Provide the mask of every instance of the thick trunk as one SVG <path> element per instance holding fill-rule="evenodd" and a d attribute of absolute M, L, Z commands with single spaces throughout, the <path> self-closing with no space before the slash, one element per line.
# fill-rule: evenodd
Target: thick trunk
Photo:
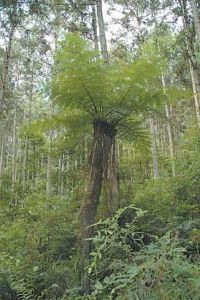
<path fill-rule="evenodd" d="M 108 212 L 109 216 L 113 215 L 115 211 L 119 208 L 119 187 L 118 164 L 118 160 L 117 143 L 115 138 L 111 149 L 111 153 L 108 168 L 107 176 L 108 182 L 107 181 L 108 187 L 108 203 L 109 207 L 108 208 Z"/>
<path fill-rule="evenodd" d="M 87 194 L 87 195 L 82 208 L 82 239 L 83 269 L 83 290 L 84 294 L 88 294 L 90 291 L 90 279 L 87 267 L 88 267 L 90 260 L 90 255 L 92 247 L 93 228 L 91 225 L 95 223 L 95 219 L 97 210 L 99 204 L 99 200 L 102 188 L 103 176 L 107 169 L 108 162 L 112 146 L 116 132 L 115 128 L 107 122 L 100 120 L 96 120 L 94 123 L 94 130 L 93 143 L 91 157 L 91 164 Z"/>
<path fill-rule="evenodd" d="M 113 213 L 118 206 L 119 187 L 118 174 L 117 169 L 118 171 L 118 159 L 116 150 L 117 148 L 117 143 L 115 139 L 112 149 L 111 148 L 112 153 L 111 158 L 108 165 L 108 190 L 109 200 L 108 198 L 109 213 Z M 100 39 L 101 54 L 103 59 L 104 63 L 108 63 L 109 61 L 109 57 L 107 48 L 107 44 L 103 14 L 102 4 L 102 0 L 98 0 L 96 1 L 97 5 L 97 9 L 98 23 Z"/>

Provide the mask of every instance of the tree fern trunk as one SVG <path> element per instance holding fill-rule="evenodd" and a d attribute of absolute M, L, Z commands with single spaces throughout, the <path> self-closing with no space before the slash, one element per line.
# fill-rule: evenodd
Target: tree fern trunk
<path fill-rule="evenodd" d="M 118 169 L 118 159 L 117 146 L 116 139 L 115 139 L 112 146 L 111 151 L 111 153 L 108 168 L 108 173 L 107 177 L 108 181 L 108 195 L 109 199 L 108 200 L 109 210 L 108 212 L 110 217 L 111 214 L 112 216 L 119 206 L 119 188 Z"/>
<path fill-rule="evenodd" d="M 117 170 L 118 168 L 118 159 L 116 151 L 117 147 L 117 144 L 115 139 L 111 150 L 112 154 L 108 165 L 108 178 L 107 186 L 109 198 L 107 200 L 109 214 L 113 214 L 113 213 L 118 206 L 119 187 L 118 174 Z M 100 42 L 101 52 L 102 58 L 105 64 L 109 62 L 109 58 L 107 46 L 106 34 L 105 29 L 105 25 L 103 15 L 102 0 L 98 0 L 96 1 L 97 5 L 97 12 Z"/>
<path fill-rule="evenodd" d="M 82 242 L 83 271 L 83 282 L 82 282 L 84 294 L 89 294 L 90 290 L 90 279 L 89 274 L 87 268 L 89 264 L 90 260 L 90 255 L 92 247 L 93 228 L 91 225 L 95 222 L 96 213 L 99 203 L 100 196 L 102 188 L 103 178 L 103 174 L 107 171 L 108 162 L 112 146 L 116 132 L 115 128 L 106 121 L 98 120 L 94 120 L 94 129 L 93 144 L 92 148 L 91 157 L 89 180 L 86 199 L 85 200 L 82 209 Z"/>

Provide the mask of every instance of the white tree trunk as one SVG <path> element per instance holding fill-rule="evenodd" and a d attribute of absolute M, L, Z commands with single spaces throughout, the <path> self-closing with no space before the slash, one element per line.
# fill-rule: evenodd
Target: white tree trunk
<path fill-rule="evenodd" d="M 16 183 L 17 173 L 16 165 L 17 155 L 17 135 L 16 120 L 17 116 L 16 112 L 16 108 L 15 107 L 14 117 L 13 130 L 13 134 L 12 149 L 13 147 L 12 154 L 12 183 L 14 187 L 15 181 Z"/>
<path fill-rule="evenodd" d="M 104 62 L 108 62 L 108 55 L 107 44 L 105 30 L 105 26 L 103 17 L 102 0 L 97 0 L 97 15 L 98 19 L 99 33 L 100 44 L 102 57 L 104 61 Z"/>
<path fill-rule="evenodd" d="M 149 118 L 150 128 L 152 144 L 152 150 L 153 166 L 153 171 L 154 179 L 159 179 L 160 176 L 159 175 L 158 157 L 157 145 L 156 138 L 155 124 L 154 123 L 153 117 L 151 117 Z"/>
<path fill-rule="evenodd" d="M 99 51 L 98 37 L 97 28 L 97 23 L 96 8 L 94 4 L 92 6 L 92 23 L 93 33 L 94 37 L 93 38 L 94 42 L 95 50 Z"/>
<path fill-rule="evenodd" d="M 190 59 L 189 60 L 189 64 L 191 77 L 192 83 L 193 92 L 195 103 L 196 114 L 199 128 L 200 128 L 200 82 L 198 73 L 195 69 Z"/>
<path fill-rule="evenodd" d="M 47 198 L 51 197 L 52 193 L 51 176 L 52 170 L 52 166 L 51 149 L 51 145 L 53 133 L 53 130 L 51 130 L 48 138 L 49 145 L 48 146 L 49 150 L 48 148 L 47 162 L 47 166 L 46 181 L 46 196 Z"/>
<path fill-rule="evenodd" d="M 27 160 L 27 156 L 28 152 L 27 154 L 28 146 L 28 139 L 26 134 L 25 141 L 25 145 L 23 157 L 23 161 L 22 165 L 23 163 L 22 176 L 22 187 L 23 191 L 25 191 L 26 181 L 26 174 Z"/>
<path fill-rule="evenodd" d="M 171 118 L 169 108 L 166 102 L 165 105 L 165 111 L 167 119 L 167 129 L 169 144 L 170 156 L 172 171 L 172 176 L 175 176 L 176 172 L 175 171 L 174 154 L 173 137 L 171 123 L 170 124 Z M 165 94 L 166 92 L 166 86 L 164 76 L 162 73 L 162 80 L 163 90 Z"/>

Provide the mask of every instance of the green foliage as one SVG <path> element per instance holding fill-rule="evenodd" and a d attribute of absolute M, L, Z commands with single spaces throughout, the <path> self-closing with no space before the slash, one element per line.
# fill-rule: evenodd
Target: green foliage
<path fill-rule="evenodd" d="M 176 170 L 177 173 L 175 178 L 166 175 L 166 172 L 160 180 L 147 180 L 143 182 L 137 182 L 130 195 L 130 188 L 126 187 L 129 193 L 129 201 L 138 207 L 148 211 L 144 226 L 143 225 L 144 230 L 151 228 L 152 232 L 156 232 L 158 235 L 162 234 L 165 229 L 175 223 L 185 220 L 198 219 L 200 214 L 199 205 L 200 184 L 199 177 L 200 163 L 199 150 L 199 130 L 194 127 L 189 129 L 182 138 L 177 149 L 177 156 L 175 160 Z"/>
<path fill-rule="evenodd" d="M 143 217 L 144 213 L 139 210 L 135 210 L 136 216 L 132 218 L 132 222 L 127 223 L 120 227 L 120 218 L 126 209 L 124 209 L 116 213 L 114 218 L 96 224 L 102 227 L 97 233 L 94 239 L 95 249 L 92 254 L 93 257 L 90 269 L 92 272 L 94 283 L 94 295 L 99 299 L 119 299 L 123 300 L 134 299 L 185 299 L 198 299 L 200 290 L 199 279 L 200 267 L 188 261 L 185 254 L 187 250 L 180 246 L 177 236 L 170 232 L 159 239 L 154 236 L 154 240 L 147 245 L 145 245 L 144 233 L 140 232 L 137 222 L 139 218 Z M 134 250 L 135 244 L 139 244 L 138 251 Z"/>
<path fill-rule="evenodd" d="M 0 259 L 0 276 L 1 296 L 5 298 L 2 299 L 8 299 L 16 296 L 18 300 L 19 299 L 22 300 L 35 299 L 35 297 L 33 294 L 33 288 L 30 284 L 26 282 L 25 278 L 21 278 L 19 277 L 21 264 L 22 263 L 20 259 L 16 259 L 8 254 L 2 253 Z"/>
<path fill-rule="evenodd" d="M 133 113 L 136 115 L 152 108 L 152 103 L 159 102 L 163 97 L 157 79 L 160 73 L 159 63 L 155 59 L 151 61 L 143 59 L 130 64 L 119 61 L 114 64 L 103 64 L 96 51 L 93 51 L 88 43 L 77 35 L 69 34 L 63 42 L 56 58 L 56 74 L 52 81 L 52 91 L 56 102 L 66 107 L 81 109 L 93 117 L 108 120 L 114 124 L 125 118 Z"/>
<path fill-rule="evenodd" d="M 5 220 L 1 225 L 1 240 L 0 253 L 7 253 L 2 255 L 0 267 L 1 272 L 0 285 L 5 291 L 5 299 L 10 299 L 11 294 L 17 294 L 20 299 L 51 299 L 57 298 L 64 294 L 65 290 L 70 287 L 75 278 L 77 272 L 76 268 L 76 264 L 77 257 L 74 256 L 77 245 L 77 220 L 75 216 L 76 207 L 77 203 L 68 204 L 60 197 L 53 197 L 47 201 L 46 195 L 33 194 L 24 200 L 23 204 L 13 209 L 5 208 L 2 214 Z"/>

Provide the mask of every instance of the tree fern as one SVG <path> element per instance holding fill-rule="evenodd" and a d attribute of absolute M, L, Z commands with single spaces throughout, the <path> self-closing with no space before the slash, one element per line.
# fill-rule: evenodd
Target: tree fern
<path fill-rule="evenodd" d="M 64 109 L 74 109 L 79 111 L 81 117 L 81 111 L 85 113 L 84 119 L 93 125 L 93 139 L 91 155 L 89 178 L 87 193 L 82 209 L 82 245 L 83 251 L 82 255 L 83 263 L 83 291 L 87 294 L 90 290 L 90 280 L 87 268 L 90 258 L 90 252 L 92 248 L 91 241 L 93 234 L 93 228 L 90 226 L 94 223 L 97 210 L 103 182 L 103 177 L 107 169 L 111 148 L 115 140 L 115 137 L 121 126 L 121 133 L 130 132 L 130 126 L 133 125 L 132 136 L 136 139 L 141 139 L 144 135 L 144 131 L 142 131 L 142 118 L 151 111 L 151 108 L 155 108 L 157 103 L 163 98 L 157 78 L 160 71 L 160 67 L 156 60 L 150 61 L 144 58 L 130 64 L 120 61 L 108 64 L 103 64 L 96 51 L 93 51 L 88 43 L 77 35 L 70 34 L 65 39 L 56 57 L 55 75 L 52 79 L 52 92 L 55 102 L 59 103 Z"/>

